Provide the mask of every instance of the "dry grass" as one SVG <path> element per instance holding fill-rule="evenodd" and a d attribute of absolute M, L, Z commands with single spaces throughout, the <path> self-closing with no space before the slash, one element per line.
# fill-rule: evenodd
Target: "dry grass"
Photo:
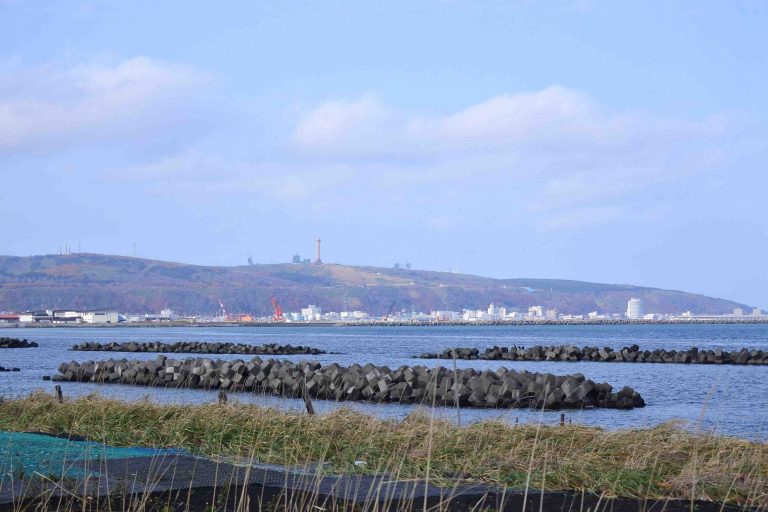
<path fill-rule="evenodd" d="M 529 425 L 514 426 L 501 422 L 484 422 L 464 427 L 436 419 L 421 411 L 400 422 L 381 420 L 346 409 L 314 417 L 238 403 L 185 406 L 156 404 L 146 401 L 129 403 L 92 396 L 59 404 L 49 395 L 35 394 L 27 398 L 0 403 L 0 430 L 77 434 L 118 446 L 178 447 L 212 457 L 253 457 L 262 462 L 304 466 L 316 462 L 329 462 L 335 471 L 391 472 L 401 478 L 424 478 L 428 471 L 431 480 L 449 482 L 461 477 L 520 489 L 526 486 L 549 490 L 568 489 L 628 497 L 703 499 L 753 506 L 768 506 L 768 445 L 716 435 L 692 433 L 670 423 L 647 429 L 612 431 L 576 425 L 557 426 Z M 353 463 L 358 459 L 366 462 L 364 471 Z"/>

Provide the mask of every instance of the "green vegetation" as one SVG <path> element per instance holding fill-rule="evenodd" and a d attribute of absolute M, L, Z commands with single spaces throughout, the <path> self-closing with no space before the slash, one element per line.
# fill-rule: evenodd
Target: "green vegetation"
<path fill-rule="evenodd" d="M 0 403 L 0 429 L 80 435 L 116 446 L 178 447 L 215 458 L 250 458 L 264 462 L 299 466 L 327 462 L 334 471 L 389 472 L 401 478 L 424 478 L 448 484 L 459 478 L 482 481 L 517 488 L 586 490 L 607 496 L 702 499 L 756 506 L 768 506 L 768 445 L 715 435 L 692 433 L 670 423 L 647 429 L 612 431 L 576 425 L 554 426 L 532 425 L 515 426 L 499 421 L 489 421 L 462 427 L 433 418 L 426 412 L 414 413 L 401 422 L 381 420 L 346 409 L 314 417 L 238 403 L 187 406 L 154 404 L 148 401 L 127 403 L 94 396 L 58 403 L 48 395 L 34 394 L 27 398 Z M 355 465 L 354 461 L 366 461 L 364 466 Z"/>

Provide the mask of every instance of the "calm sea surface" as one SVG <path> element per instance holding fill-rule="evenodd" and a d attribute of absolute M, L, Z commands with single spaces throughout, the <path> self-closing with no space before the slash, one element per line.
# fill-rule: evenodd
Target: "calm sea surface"
<path fill-rule="evenodd" d="M 457 346 L 482 348 L 495 345 L 573 344 L 618 347 L 636 343 L 643 349 L 663 348 L 686 349 L 692 347 L 736 350 L 743 347 L 768 350 L 768 325 L 616 325 L 607 326 L 372 327 L 178 328 L 90 328 L 0 329 L 0 336 L 26 338 L 41 345 L 36 349 L 0 349 L 0 366 L 22 368 L 19 373 L 0 373 L 0 396 L 19 396 L 37 389 L 52 391 L 53 383 L 41 380 L 43 375 L 54 375 L 59 362 L 76 360 L 81 361 L 114 357 L 152 359 L 154 354 L 91 353 L 69 351 L 72 344 L 84 341 L 212 341 L 259 344 L 272 343 L 309 345 L 333 353 L 314 357 L 322 363 L 398 365 L 437 364 L 433 361 L 415 360 L 412 355 Z M 608 382 L 617 388 L 627 384 L 639 391 L 647 402 L 647 407 L 630 411 L 592 410 L 565 413 L 575 422 L 614 428 L 641 427 L 676 419 L 683 420 L 693 429 L 699 428 L 768 441 L 768 367 L 625 363 L 458 361 L 459 367 L 494 368 L 504 365 L 517 369 L 558 374 L 581 372 L 592 380 Z M 73 383 L 63 383 L 64 394 L 69 397 L 95 392 L 126 400 L 134 400 L 149 396 L 153 400 L 175 403 L 197 403 L 216 400 L 216 392 Z M 462 422 L 501 417 L 510 421 L 557 423 L 560 413 L 522 410 L 484 410 L 462 409 Z M 326 411 L 341 406 L 350 407 L 389 418 L 401 418 L 414 410 L 413 406 L 336 403 L 317 399 L 315 409 Z M 243 394 L 232 394 L 232 399 L 291 409 L 301 409 L 303 405 L 299 400 Z M 438 414 L 455 419 L 456 411 L 441 407 Z M 287 359 L 299 360 L 308 356 L 294 356 Z M 238 356 L 218 356 L 232 360 Z"/>

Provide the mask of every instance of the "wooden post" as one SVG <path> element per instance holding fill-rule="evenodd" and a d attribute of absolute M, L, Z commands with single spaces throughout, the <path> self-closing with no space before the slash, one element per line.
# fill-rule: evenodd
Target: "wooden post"
<path fill-rule="evenodd" d="M 454 385 L 456 388 L 454 392 L 458 426 L 461 427 L 461 419 L 460 406 L 459 393 L 460 385 L 458 381 L 458 374 L 456 358 L 456 352 L 452 350 L 453 359 L 454 381 Z"/>
<path fill-rule="evenodd" d="M 55 385 L 55 388 L 56 398 L 59 403 L 63 403 L 63 394 L 62 389 L 60 385 Z"/>
<path fill-rule="evenodd" d="M 223 390 L 219 390 L 218 396 L 218 400 L 219 404 L 226 404 L 228 399 L 226 392 Z"/>
<path fill-rule="evenodd" d="M 315 413 L 311 398 L 308 393 L 306 389 L 306 381 L 302 379 L 301 384 L 301 390 L 302 396 L 308 415 L 314 415 Z"/>
<path fill-rule="evenodd" d="M 566 414 L 562 413 L 560 415 L 560 425 L 561 427 L 565 425 L 565 415 Z"/>

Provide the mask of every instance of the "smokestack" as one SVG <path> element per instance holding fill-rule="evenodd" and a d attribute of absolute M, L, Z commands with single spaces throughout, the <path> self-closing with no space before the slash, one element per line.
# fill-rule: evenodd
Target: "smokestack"
<path fill-rule="evenodd" d="M 316 240 L 316 258 L 314 263 L 317 264 L 322 264 L 321 257 L 321 253 L 320 249 L 321 245 L 321 239 L 318 237 Z"/>

